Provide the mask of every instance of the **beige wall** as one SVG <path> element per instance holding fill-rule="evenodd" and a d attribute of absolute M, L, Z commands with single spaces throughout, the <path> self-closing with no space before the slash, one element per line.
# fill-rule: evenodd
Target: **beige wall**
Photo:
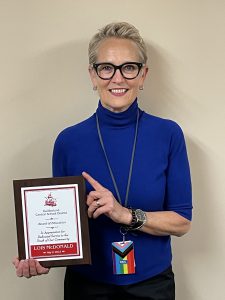
<path fill-rule="evenodd" d="M 149 47 L 150 59 L 150 73 L 140 100 L 140 105 L 147 111 L 160 116 L 176 120 L 182 127 L 186 137 L 192 172 L 194 201 L 194 217 L 192 230 L 186 237 L 173 239 L 174 255 L 174 267 L 176 275 L 178 300 L 225 300 L 224 282 L 225 276 L 225 201 L 224 167 L 225 163 L 225 6 L 225 0 L 138 0 L 91 1 L 79 0 L 0 0 L 0 34 L 1 38 L 0 57 L 0 152 L 0 177 L 1 181 L 0 198 L 0 236 L 1 240 L 0 253 L 0 298 L 10 300 L 42 299 L 59 300 L 63 298 L 62 290 L 64 269 L 53 269 L 49 275 L 28 280 L 16 278 L 10 259 L 17 253 L 12 179 L 46 177 L 51 175 L 51 156 L 54 139 L 60 130 L 87 117 L 96 109 L 97 97 L 93 92 L 88 76 L 86 51 L 89 38 L 95 33 L 96 29 L 109 22 L 123 20 L 131 22 L 139 28 Z"/>

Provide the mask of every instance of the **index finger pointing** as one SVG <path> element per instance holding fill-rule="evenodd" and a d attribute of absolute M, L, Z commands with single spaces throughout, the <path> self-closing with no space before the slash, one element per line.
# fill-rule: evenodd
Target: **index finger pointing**
<path fill-rule="evenodd" d="M 97 181 L 87 173 L 86 172 L 82 172 L 83 177 L 87 180 L 96 191 L 102 191 L 106 189 Z"/>

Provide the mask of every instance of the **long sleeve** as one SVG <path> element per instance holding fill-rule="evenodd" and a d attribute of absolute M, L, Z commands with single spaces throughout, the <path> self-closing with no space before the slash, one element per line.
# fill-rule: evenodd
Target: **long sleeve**
<path fill-rule="evenodd" d="M 60 177 L 67 176 L 65 159 L 65 151 L 63 145 L 62 133 L 61 135 L 60 133 L 56 140 L 54 145 L 52 161 L 52 172 L 54 177 Z"/>
<path fill-rule="evenodd" d="M 165 210 L 169 210 L 174 211 L 186 218 L 191 220 L 192 216 L 192 199 L 191 182 L 189 165 L 187 155 L 186 147 L 183 133 L 180 127 L 174 122 L 173 131 L 171 137 L 169 157 L 168 165 L 166 173 L 166 185 L 165 206 Z"/>

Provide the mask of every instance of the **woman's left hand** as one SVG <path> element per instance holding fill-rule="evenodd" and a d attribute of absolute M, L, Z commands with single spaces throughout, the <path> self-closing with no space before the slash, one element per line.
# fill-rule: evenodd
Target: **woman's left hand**
<path fill-rule="evenodd" d="M 117 223 L 120 223 L 128 225 L 131 223 L 132 217 L 132 216 L 129 210 L 125 207 L 124 207 L 116 200 L 111 191 L 110 191 L 104 187 L 87 173 L 86 172 L 82 172 L 83 177 L 87 180 L 94 189 L 94 191 L 91 191 L 87 197 L 88 212 L 88 216 L 91 218 L 96 218 L 103 214 L 104 214 Z"/>

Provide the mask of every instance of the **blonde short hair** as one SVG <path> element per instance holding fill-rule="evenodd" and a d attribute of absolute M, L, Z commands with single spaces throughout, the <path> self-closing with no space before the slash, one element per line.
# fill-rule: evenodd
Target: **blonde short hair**
<path fill-rule="evenodd" d="M 94 35 L 90 41 L 88 51 L 89 59 L 89 63 L 91 64 L 96 63 L 97 59 L 97 52 L 101 42 L 108 38 L 112 38 L 127 39 L 133 41 L 137 46 L 139 50 L 139 53 L 142 64 L 147 62 L 147 53 L 145 44 L 143 39 L 140 35 L 138 30 L 132 25 L 126 22 L 115 22 L 107 25 L 100 29 L 99 32 Z"/>

